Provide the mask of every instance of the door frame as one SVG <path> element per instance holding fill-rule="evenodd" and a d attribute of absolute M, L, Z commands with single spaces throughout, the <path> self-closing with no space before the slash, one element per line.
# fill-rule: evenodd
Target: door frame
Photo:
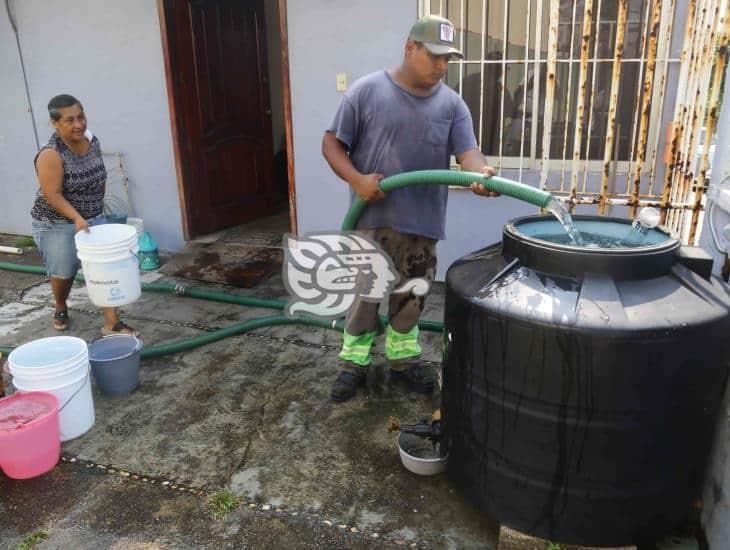
<path fill-rule="evenodd" d="M 167 94 L 172 138 L 173 152 L 184 237 L 186 241 L 191 240 L 189 221 L 189 204 L 187 191 L 190 184 L 187 180 L 186 172 L 183 168 L 184 154 L 180 141 L 179 129 L 177 119 L 178 114 L 169 44 L 169 40 L 165 7 L 165 0 L 157 0 L 158 16 L 160 28 Z M 281 52 L 282 89 L 287 162 L 289 213 L 290 231 L 293 234 L 297 235 L 296 196 L 291 94 L 289 62 L 287 14 L 287 0 L 277 0 Z"/>

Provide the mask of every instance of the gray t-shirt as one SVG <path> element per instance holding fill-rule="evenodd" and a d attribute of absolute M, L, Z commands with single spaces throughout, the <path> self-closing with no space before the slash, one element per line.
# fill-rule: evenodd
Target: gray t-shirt
<path fill-rule="evenodd" d="M 347 91 L 329 128 L 348 149 L 353 164 L 362 174 L 379 173 L 386 177 L 409 171 L 449 168 L 449 155 L 459 155 L 477 147 L 471 115 L 466 105 L 459 95 L 441 82 L 428 97 L 415 96 L 399 86 L 385 70 L 362 77 Z M 403 233 L 419 235 L 435 239 L 445 239 L 445 217 L 448 194 L 447 186 L 423 185 L 389 191 L 386 198 L 369 204 L 359 221 L 358 228 L 391 228 Z"/>

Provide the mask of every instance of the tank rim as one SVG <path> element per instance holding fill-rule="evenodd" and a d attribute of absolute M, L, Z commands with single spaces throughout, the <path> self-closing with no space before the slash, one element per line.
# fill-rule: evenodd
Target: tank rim
<path fill-rule="evenodd" d="M 603 273 L 613 276 L 616 280 L 639 278 L 649 278 L 659 276 L 669 272 L 681 243 L 670 234 L 667 240 L 656 245 L 633 248 L 589 248 L 559 244 L 527 236 L 519 231 L 519 226 L 530 221 L 545 220 L 546 216 L 533 215 L 513 219 L 503 227 L 502 253 L 505 258 L 518 258 L 523 266 L 545 273 L 574 277 L 586 272 Z M 574 216 L 574 220 L 615 221 L 629 224 L 629 220 L 596 216 L 580 216 Z"/>
<path fill-rule="evenodd" d="M 637 247 L 611 248 L 589 248 L 572 245 L 557 243 L 528 236 L 519 231 L 519 226 L 534 221 L 549 219 L 559 223 L 553 215 L 531 215 L 511 219 L 504 227 L 503 233 L 514 239 L 538 246 L 565 252 L 578 253 L 590 255 L 602 255 L 627 257 L 636 256 L 642 256 L 646 254 L 672 250 L 680 245 L 679 241 L 673 233 L 664 226 L 657 226 L 657 230 L 667 235 L 667 239 L 663 242 L 651 245 Z M 630 225 L 632 221 L 625 218 L 621 218 L 592 215 L 574 215 L 572 220 L 591 221 L 608 221 Z"/>

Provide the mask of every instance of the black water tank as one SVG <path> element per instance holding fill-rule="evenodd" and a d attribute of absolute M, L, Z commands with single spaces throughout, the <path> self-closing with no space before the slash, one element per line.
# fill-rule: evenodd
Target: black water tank
<path fill-rule="evenodd" d="M 445 342 L 443 404 L 450 478 L 489 516 L 520 531 L 563 543 L 617 546 L 658 539 L 683 521 L 698 494 L 730 365 L 730 302 L 726 288 L 691 271 L 677 260 L 678 242 L 666 237 L 639 249 L 584 249 L 547 242 L 526 230 L 541 217 L 518 219 L 505 227 L 502 243 L 464 257 L 451 266 L 446 277 Z M 577 216 L 578 224 L 599 225 L 607 220 Z"/>

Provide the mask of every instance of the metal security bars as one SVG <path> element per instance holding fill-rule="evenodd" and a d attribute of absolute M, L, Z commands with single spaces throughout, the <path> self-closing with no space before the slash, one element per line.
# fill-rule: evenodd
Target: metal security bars
<path fill-rule="evenodd" d="M 574 209 L 578 206 L 605 214 L 617 207 L 616 215 L 635 216 L 638 207 L 650 205 L 661 209 L 664 223 L 679 233 L 685 242 L 693 242 L 699 233 L 714 134 L 720 106 L 723 77 L 728 60 L 728 0 L 420 0 L 421 14 L 434 13 L 451 19 L 457 30 L 457 40 L 466 58 L 451 62 L 446 82 L 462 96 L 471 110 L 480 147 L 499 170 L 513 172 L 517 179 L 536 183 L 564 199 Z"/>

